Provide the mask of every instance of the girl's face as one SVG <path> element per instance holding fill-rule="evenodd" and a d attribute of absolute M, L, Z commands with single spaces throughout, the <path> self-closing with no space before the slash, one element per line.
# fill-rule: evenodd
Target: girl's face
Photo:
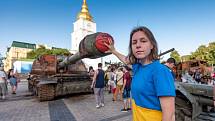
<path fill-rule="evenodd" d="M 132 52 L 134 56 L 138 59 L 147 59 L 148 55 L 151 53 L 151 49 L 153 49 L 153 46 L 148 38 L 145 34 L 144 32 L 140 31 L 136 32 L 135 32 L 132 37 L 131 44 L 132 42 Z"/>
<path fill-rule="evenodd" d="M 14 75 L 13 70 L 10 72 L 10 75 Z"/>

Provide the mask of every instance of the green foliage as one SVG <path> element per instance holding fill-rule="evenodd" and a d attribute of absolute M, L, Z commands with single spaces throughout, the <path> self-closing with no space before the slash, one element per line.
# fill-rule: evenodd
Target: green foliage
<path fill-rule="evenodd" d="M 170 58 L 171 57 L 175 59 L 177 63 L 181 61 L 181 58 L 179 53 L 175 50 L 174 52 L 173 50 L 170 54 Z"/>
<path fill-rule="evenodd" d="M 18 59 L 18 61 L 27 61 L 32 62 L 36 59 L 32 59 L 22 58 L 23 59 Z"/>
<path fill-rule="evenodd" d="M 198 60 L 205 60 L 206 59 L 206 55 L 208 51 L 207 52 L 207 47 L 204 45 L 200 45 L 202 46 L 199 46 L 197 50 L 193 53 L 193 57 Z"/>
<path fill-rule="evenodd" d="M 203 45 L 199 46 L 197 50 L 196 51 L 191 53 L 191 59 L 195 59 L 202 60 L 206 61 L 209 65 L 215 64 L 215 42 L 212 42 L 211 44 L 210 42 L 208 46 Z"/>
<path fill-rule="evenodd" d="M 42 55 L 68 55 L 71 53 L 66 49 L 57 48 L 53 49 L 47 49 L 43 46 L 39 46 L 41 47 L 28 53 L 27 54 L 27 58 L 30 59 L 35 59 Z"/>
<path fill-rule="evenodd" d="M 213 43 L 209 43 L 209 46 L 207 48 L 208 51 L 205 57 L 206 61 L 207 59 L 208 64 L 213 65 L 211 64 L 215 64 L 215 42 L 211 42 Z"/>
<path fill-rule="evenodd" d="M 183 55 L 185 56 L 181 56 L 181 61 L 184 61 L 182 62 L 187 61 L 192 60 L 192 59 L 191 55 Z"/>

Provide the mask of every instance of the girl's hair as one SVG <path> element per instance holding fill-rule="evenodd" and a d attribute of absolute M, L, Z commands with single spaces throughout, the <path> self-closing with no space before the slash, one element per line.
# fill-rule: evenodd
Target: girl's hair
<path fill-rule="evenodd" d="M 15 76 L 13 75 L 12 77 L 11 74 L 10 74 L 12 70 L 13 72 L 13 69 L 9 69 L 8 74 L 8 79 L 10 79 L 10 78 Z"/>
<path fill-rule="evenodd" d="M 129 47 L 129 51 L 128 56 L 131 63 L 132 64 L 137 63 L 139 61 L 134 55 L 132 52 L 132 38 L 134 34 L 135 33 L 139 31 L 144 32 L 147 37 L 153 46 L 153 49 L 152 47 L 151 52 L 148 57 L 149 60 L 154 60 L 158 59 L 158 48 L 157 43 L 152 32 L 146 27 L 142 26 L 139 26 L 135 28 L 131 31 L 130 36 Z"/>
<path fill-rule="evenodd" d="M 128 71 L 132 70 L 130 69 L 132 68 L 130 68 L 126 65 L 122 66 Z"/>
<path fill-rule="evenodd" d="M 93 69 L 93 67 L 91 65 L 89 68 L 89 73 L 91 69 L 92 71 Z"/>

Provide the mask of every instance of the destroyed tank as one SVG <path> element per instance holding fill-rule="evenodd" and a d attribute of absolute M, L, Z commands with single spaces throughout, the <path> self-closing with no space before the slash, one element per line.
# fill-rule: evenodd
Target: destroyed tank
<path fill-rule="evenodd" d="M 88 35 L 82 40 L 81 41 L 79 45 L 79 51 L 73 55 L 66 57 L 67 56 L 55 55 L 43 55 L 34 61 L 32 66 L 32 70 L 30 74 L 31 79 L 30 77 L 28 84 L 30 92 L 31 91 L 36 95 L 39 100 L 39 101 L 43 101 L 52 100 L 56 97 L 62 96 L 70 94 L 81 93 L 92 92 L 92 89 L 90 87 L 92 81 L 87 72 L 87 69 L 85 65 L 81 59 L 84 58 L 88 58 L 92 59 L 101 57 L 111 54 L 109 53 L 104 53 L 108 48 L 102 43 L 106 42 L 105 43 L 109 44 L 110 41 L 113 41 L 113 39 L 109 34 L 105 33 L 98 32 L 94 34 Z"/>
<path fill-rule="evenodd" d="M 190 60 L 189 65 L 183 66 L 185 65 L 181 63 L 176 66 L 176 71 L 177 80 L 179 81 L 175 81 L 176 92 L 176 96 L 175 103 L 176 111 L 175 115 L 176 121 L 215 121 L 214 105 L 213 100 L 214 93 L 213 92 L 213 87 L 212 85 L 202 84 L 197 83 L 193 78 L 188 72 L 194 68 L 199 68 L 203 66 L 200 63 L 199 65 L 194 63 L 196 61 L 191 61 L 193 62 L 192 64 Z M 185 62 L 184 62 L 184 63 L 188 64 Z"/>

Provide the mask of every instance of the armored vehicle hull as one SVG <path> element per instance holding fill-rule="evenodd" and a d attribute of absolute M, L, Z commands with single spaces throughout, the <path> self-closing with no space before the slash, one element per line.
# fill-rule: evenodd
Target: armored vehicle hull
<path fill-rule="evenodd" d="M 66 72 L 63 72 L 65 70 L 61 70 L 62 72 L 56 74 L 50 74 L 52 73 L 51 68 L 53 67 L 45 67 L 50 69 L 45 72 L 40 73 L 39 69 L 43 70 L 39 67 L 44 67 L 42 65 L 38 65 L 41 60 L 37 60 L 33 65 L 31 76 L 31 78 L 29 81 L 29 90 L 33 92 L 38 98 L 41 101 L 52 100 L 56 97 L 62 96 L 65 95 L 79 93 L 86 92 L 84 93 L 92 92 L 92 90 L 90 87 L 92 81 L 87 72 L 84 64 L 82 61 L 78 61 L 77 63 L 67 66 L 68 67 Z M 45 55 L 40 58 L 42 59 L 43 57 L 43 60 L 49 58 L 56 58 L 56 56 L 52 55 Z M 45 66 L 53 65 L 49 59 L 49 63 Z"/>

